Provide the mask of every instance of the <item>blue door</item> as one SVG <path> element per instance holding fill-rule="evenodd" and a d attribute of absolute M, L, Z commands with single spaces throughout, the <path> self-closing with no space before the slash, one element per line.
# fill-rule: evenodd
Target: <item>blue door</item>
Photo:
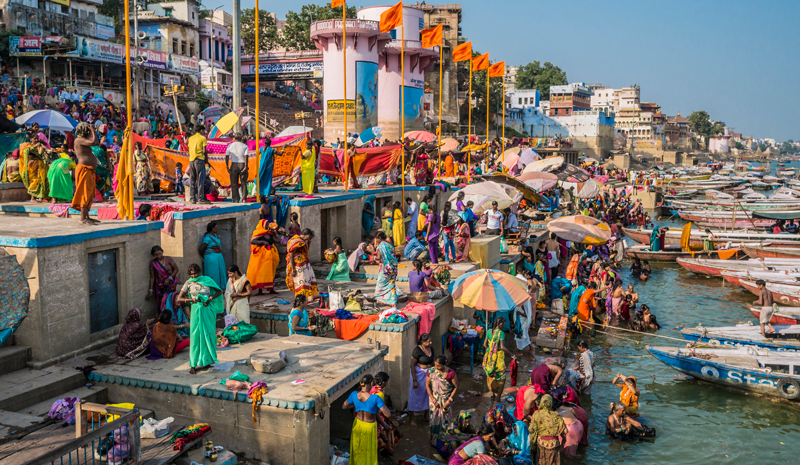
<path fill-rule="evenodd" d="M 90 322 L 91 334 L 116 326 L 119 322 L 117 283 L 117 249 L 104 250 L 88 254 L 89 274 L 89 288 Z"/>

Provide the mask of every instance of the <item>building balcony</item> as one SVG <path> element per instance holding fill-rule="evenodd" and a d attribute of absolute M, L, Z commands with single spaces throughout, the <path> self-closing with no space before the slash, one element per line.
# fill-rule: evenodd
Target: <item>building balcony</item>
<path fill-rule="evenodd" d="M 76 35 L 107 40 L 114 27 L 113 18 L 80 10 L 72 10 L 72 14 L 62 14 L 31 7 L 18 3 L 10 2 L 7 6 L 7 29 L 24 29 L 29 36 L 62 36 L 71 37 Z M 98 25 L 103 31 L 99 30 Z"/>
<path fill-rule="evenodd" d="M 341 32 L 344 22 L 340 19 L 332 19 L 328 20 L 318 21 L 310 25 L 310 36 L 313 40 L 316 37 L 331 37 Z M 344 24 L 349 33 L 360 35 L 373 36 L 380 35 L 379 22 L 377 21 L 356 19 L 347 19 Z"/>

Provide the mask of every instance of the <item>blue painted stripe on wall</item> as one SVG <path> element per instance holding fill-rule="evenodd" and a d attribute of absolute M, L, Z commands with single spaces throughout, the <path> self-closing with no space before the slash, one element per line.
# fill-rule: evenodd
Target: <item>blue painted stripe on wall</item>
<path fill-rule="evenodd" d="M 24 248 L 42 248 L 59 246 L 88 241 L 88 240 L 118 236 L 126 234 L 136 234 L 163 228 L 163 222 L 149 222 L 142 221 L 135 223 L 128 222 L 120 223 L 124 226 L 117 227 L 113 229 L 93 230 L 87 225 L 87 231 L 75 232 L 64 235 L 33 238 L 6 236 L 0 236 L 0 246 Z"/>
<path fill-rule="evenodd" d="M 361 198 L 371 195 L 376 195 L 397 192 L 402 192 L 402 186 L 392 186 L 377 188 L 352 190 L 347 193 L 342 193 L 334 197 L 330 197 L 307 199 L 296 198 L 289 201 L 289 206 L 308 206 Z M 428 191 L 430 187 L 406 186 L 405 191 Z"/>
<path fill-rule="evenodd" d="M 244 204 L 219 206 L 216 208 L 178 212 L 174 212 L 174 219 L 178 220 L 189 219 L 193 219 L 217 215 L 242 212 L 261 208 L 259 203 L 247 203 Z"/>

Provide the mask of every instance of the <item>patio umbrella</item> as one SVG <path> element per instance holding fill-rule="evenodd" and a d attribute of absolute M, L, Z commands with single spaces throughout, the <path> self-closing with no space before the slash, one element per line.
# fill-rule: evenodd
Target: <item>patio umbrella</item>
<path fill-rule="evenodd" d="M 587 171 L 570 164 L 564 164 L 556 169 L 550 171 L 557 176 L 560 181 L 571 182 L 575 183 L 588 181 L 592 176 Z"/>
<path fill-rule="evenodd" d="M 507 158 L 511 155 L 519 155 L 521 151 L 521 148 L 517 146 L 518 147 L 513 147 L 506 149 L 503 153 L 500 158 L 503 159 L 503 158 Z"/>
<path fill-rule="evenodd" d="M 504 186 L 495 182 L 488 181 L 480 183 L 471 184 L 460 190 L 454 192 L 448 200 L 453 204 L 455 204 L 458 192 L 462 192 L 466 195 L 463 201 L 466 204 L 470 200 L 474 202 L 473 212 L 477 215 L 481 214 L 485 211 L 491 209 L 491 201 L 497 201 L 499 210 L 509 207 L 521 198 L 521 195 L 510 194 Z M 508 190 L 517 193 L 514 189 L 509 187 Z"/>
<path fill-rule="evenodd" d="M 525 173 L 529 172 L 542 171 L 553 171 L 557 169 L 563 165 L 565 160 L 564 157 L 552 157 L 538 160 L 528 164 L 523 171 Z"/>
<path fill-rule="evenodd" d="M 231 131 L 244 111 L 243 107 L 227 114 L 220 118 L 212 129 L 209 135 L 209 138 L 219 138 Z"/>
<path fill-rule="evenodd" d="M 527 291 L 527 283 L 507 273 L 491 269 L 483 269 L 467 273 L 457 278 L 453 285 L 452 298 L 468 307 L 491 312 L 512 310 L 530 300 L 530 296 Z"/>
<path fill-rule="evenodd" d="M 436 135 L 426 131 L 412 131 L 405 133 L 404 138 L 408 138 L 414 140 L 425 143 L 429 143 L 437 139 Z"/>
<path fill-rule="evenodd" d="M 484 175 L 483 178 L 491 182 L 495 182 L 515 189 L 521 193 L 523 197 L 534 203 L 538 203 L 543 201 L 542 197 L 533 189 L 523 182 L 504 173 L 496 173 L 489 175 Z"/>
<path fill-rule="evenodd" d="M 454 151 L 458 148 L 459 142 L 456 140 L 452 138 L 448 138 L 442 140 L 441 152 L 449 152 Z"/>
<path fill-rule="evenodd" d="M 518 165 L 520 159 L 519 155 L 515 154 L 507 154 L 504 159 L 502 163 L 502 165 L 510 170 Z"/>
<path fill-rule="evenodd" d="M 558 182 L 557 176 L 551 173 L 545 172 L 532 172 L 528 173 L 522 173 L 516 178 L 538 192 L 546 191 L 554 187 Z"/>
<path fill-rule="evenodd" d="M 382 129 L 379 127 L 371 127 L 361 133 L 359 137 L 359 142 L 363 144 L 368 142 L 376 138 L 381 138 Z"/>
<path fill-rule="evenodd" d="M 280 132 L 276 137 L 293 136 L 307 133 L 312 131 L 314 129 L 310 127 L 298 126 L 289 126 Z"/>
<path fill-rule="evenodd" d="M 532 149 L 528 148 L 521 152 L 519 156 L 519 164 L 524 166 L 530 164 L 538 159 L 538 154 Z"/>
<path fill-rule="evenodd" d="M 586 199 L 595 197 L 600 191 L 599 184 L 592 179 L 587 180 L 589 181 L 576 183 L 572 182 L 566 182 L 562 183 L 562 187 L 566 189 L 574 188 L 574 193 L 575 191 L 578 198 Z"/>
<path fill-rule="evenodd" d="M 554 219 L 548 225 L 548 229 L 562 239 L 587 245 L 601 245 L 607 243 L 611 237 L 611 233 L 609 225 L 595 218 L 582 215 L 576 215 Z"/>
<path fill-rule="evenodd" d="M 37 122 L 40 127 L 53 130 L 70 131 L 74 130 L 79 123 L 68 115 L 52 110 L 36 110 L 24 114 L 16 118 L 15 121 L 17 124 L 30 126 Z"/>

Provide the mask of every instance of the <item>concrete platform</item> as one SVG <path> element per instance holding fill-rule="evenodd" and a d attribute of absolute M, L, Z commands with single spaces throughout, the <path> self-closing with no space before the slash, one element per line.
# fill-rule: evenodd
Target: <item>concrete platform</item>
<path fill-rule="evenodd" d="M 8 202 L 25 201 L 30 199 L 30 195 L 22 182 L 2 182 L 0 185 L 0 202 Z"/>
<path fill-rule="evenodd" d="M 188 351 L 180 352 L 175 358 L 152 361 L 142 358 L 130 361 L 117 360 L 111 346 L 65 362 L 64 367 L 84 366 L 98 360 L 108 360 L 95 366 L 90 378 L 95 385 L 107 388 L 109 402 L 130 402 L 153 410 L 157 419 L 172 416 L 177 423 L 188 424 L 206 422 L 212 425 L 215 443 L 225 445 L 226 449 L 251 452 L 254 459 L 268 462 L 273 465 L 327 463 L 330 438 L 330 418 L 324 410 L 320 416 L 315 410 L 323 392 L 330 403 L 348 393 L 364 373 L 376 373 L 385 369 L 384 352 L 369 344 L 303 336 L 282 337 L 259 333 L 249 342 L 217 351 L 220 363 L 195 375 L 189 375 Z M 237 370 L 251 377 L 251 381 L 265 381 L 269 389 L 254 426 L 252 417 L 252 403 L 245 392 L 230 392 L 219 382 Z M 289 358 L 290 364 L 278 373 L 269 375 L 258 373 L 247 363 L 250 353 L 258 349 L 283 350 Z M 292 384 L 299 379 L 305 379 L 304 383 Z"/>
<path fill-rule="evenodd" d="M 360 336 L 355 341 L 371 344 L 380 342 L 382 348 L 389 348 L 384 362 L 386 372 L 390 375 L 391 381 L 386 390 L 388 396 L 392 398 L 394 408 L 404 408 L 407 401 L 410 388 L 410 373 L 411 353 L 416 346 L 419 335 L 418 314 L 408 313 L 409 321 L 403 324 L 374 323 Z M 258 327 L 260 332 L 288 335 L 288 315 L 292 308 L 292 304 L 279 304 L 278 300 L 293 302 L 293 293 L 285 289 L 274 295 L 255 296 L 251 298 L 251 322 Z M 433 301 L 437 309 L 430 332 L 436 354 L 441 354 L 441 337 L 448 332 L 453 316 L 453 299 L 448 295 Z M 372 296 L 376 285 L 362 282 L 341 282 L 318 280 L 318 286 L 326 292 L 329 286 L 339 286 L 351 290 L 360 289 L 364 294 Z M 409 293 L 408 283 L 398 282 L 398 287 L 402 293 Z M 402 300 L 397 306 L 401 310 L 408 304 Z M 335 332 L 331 331 L 327 337 L 336 338 Z M 378 305 L 380 311 L 389 307 Z"/>
<path fill-rule="evenodd" d="M 464 274 L 480 269 L 480 263 L 469 261 L 467 262 L 458 262 L 454 263 L 440 262 L 439 264 L 450 268 L 451 281 Z M 360 263 L 357 273 L 351 273 L 351 279 L 363 279 L 371 283 L 375 283 L 378 277 L 380 266 L 379 264 L 370 264 Z M 398 262 L 398 273 L 397 282 L 408 282 L 408 272 L 414 269 L 411 260 L 404 259 Z"/>
<path fill-rule="evenodd" d="M 161 229 L 164 224 L 160 222 L 128 221 L 104 221 L 97 225 L 89 225 L 81 224 L 78 218 L 60 219 L 17 216 L 3 216 L 0 222 L 0 246 L 7 247 L 30 248 L 41 248 L 61 246 L 96 239 L 140 233 Z"/>

